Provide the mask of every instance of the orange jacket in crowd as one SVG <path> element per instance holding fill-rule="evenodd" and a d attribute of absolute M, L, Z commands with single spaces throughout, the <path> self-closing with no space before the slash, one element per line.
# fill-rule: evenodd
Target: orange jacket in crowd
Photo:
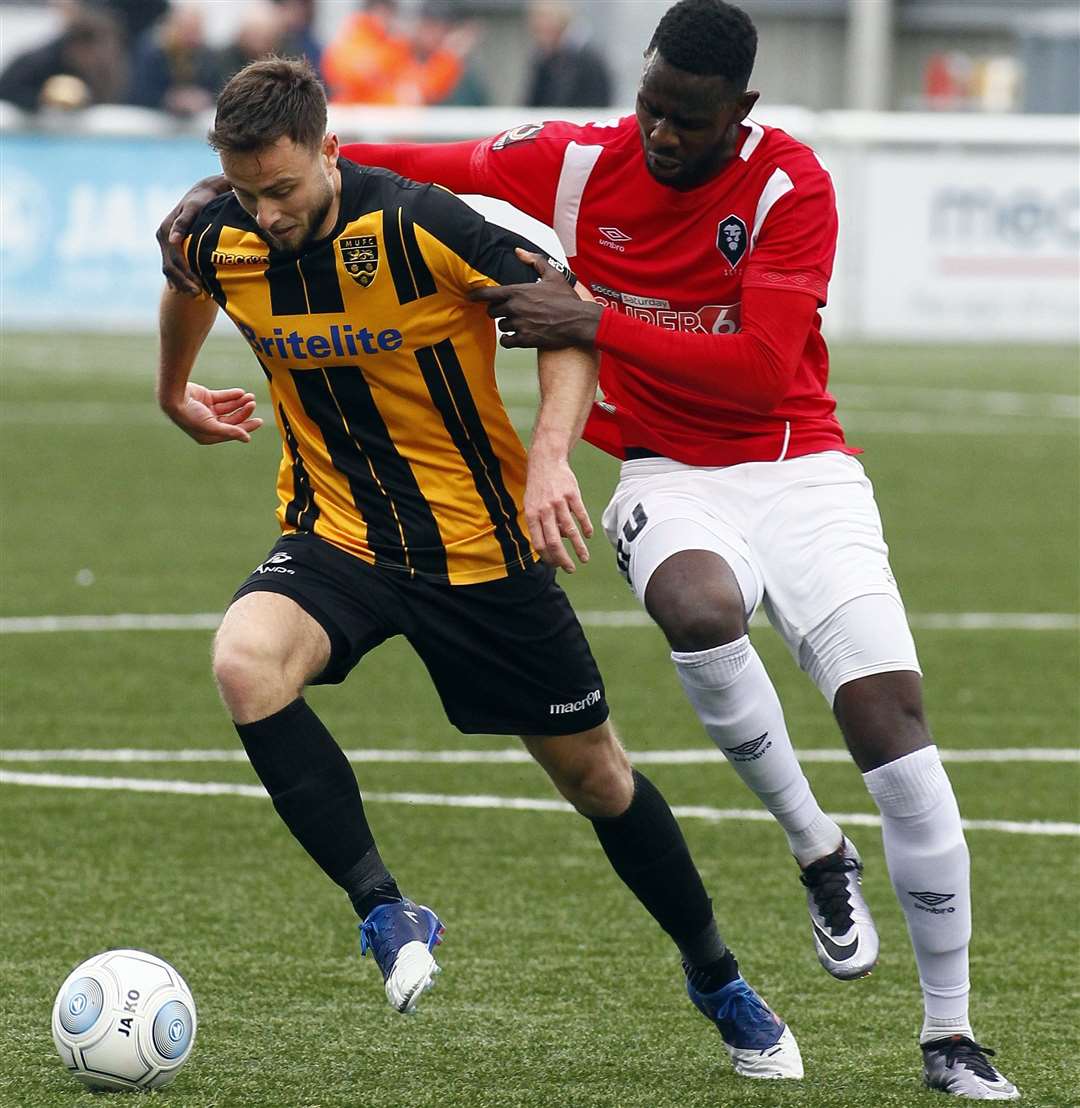
<path fill-rule="evenodd" d="M 461 60 L 453 51 L 438 49 L 422 60 L 415 53 L 408 39 L 391 33 L 379 17 L 367 12 L 360 12 L 350 18 L 337 38 L 327 46 L 322 58 L 322 70 L 333 101 L 344 103 L 398 104 L 402 105 L 436 103 L 447 97 L 461 78 L 463 67 Z"/>

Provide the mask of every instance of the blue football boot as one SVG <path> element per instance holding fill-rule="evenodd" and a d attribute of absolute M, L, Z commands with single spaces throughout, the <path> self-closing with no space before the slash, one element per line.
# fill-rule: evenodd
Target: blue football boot
<path fill-rule="evenodd" d="M 789 1028 L 769 1008 L 741 976 L 714 992 L 702 994 L 687 981 L 687 988 L 691 1001 L 718 1029 L 738 1074 L 752 1078 L 801 1079 L 804 1074 L 799 1048 Z"/>
<path fill-rule="evenodd" d="M 408 899 L 397 902 L 382 904 L 371 911 L 360 926 L 361 956 L 371 951 L 383 975 L 387 999 L 395 1010 L 402 1013 L 413 1013 L 421 995 L 434 984 L 434 977 L 441 971 L 431 952 L 441 941 L 445 928 L 433 911 Z"/>

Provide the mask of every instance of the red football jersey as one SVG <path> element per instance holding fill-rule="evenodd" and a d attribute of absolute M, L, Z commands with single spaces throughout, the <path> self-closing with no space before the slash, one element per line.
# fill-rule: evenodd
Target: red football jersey
<path fill-rule="evenodd" d="M 631 446 L 695 465 L 724 465 L 786 458 L 829 449 L 849 451 L 827 390 L 828 356 L 816 308 L 825 303 L 836 243 L 837 221 L 832 181 L 812 150 L 780 130 L 745 121 L 736 154 L 714 178 L 692 190 L 679 191 L 660 184 L 647 172 L 635 117 L 581 126 L 564 122 L 525 125 L 482 142 L 420 147 L 345 146 L 344 155 L 467 192 L 501 198 L 554 229 L 575 271 L 606 308 L 597 337 L 604 403 L 595 408 L 584 437 L 619 457 Z M 743 333 L 744 289 L 758 306 L 797 304 L 811 324 L 796 333 L 796 346 L 780 359 L 770 345 L 768 332 L 783 324 L 784 316 L 759 311 L 760 343 Z M 775 290 L 786 297 L 759 295 L 755 290 Z"/>

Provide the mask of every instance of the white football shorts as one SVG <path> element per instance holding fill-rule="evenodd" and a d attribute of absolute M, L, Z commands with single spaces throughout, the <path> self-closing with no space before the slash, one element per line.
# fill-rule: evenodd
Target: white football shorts
<path fill-rule="evenodd" d="M 689 466 L 659 457 L 623 462 L 619 482 L 603 515 L 603 530 L 616 550 L 617 563 L 641 602 L 652 573 L 671 556 L 683 550 L 709 550 L 724 558 L 737 578 L 748 618 L 760 605 L 796 660 L 832 706 L 838 687 L 860 676 L 902 670 L 921 671 L 888 554 L 871 484 L 855 457 L 832 451 L 783 460 L 713 468 Z"/>

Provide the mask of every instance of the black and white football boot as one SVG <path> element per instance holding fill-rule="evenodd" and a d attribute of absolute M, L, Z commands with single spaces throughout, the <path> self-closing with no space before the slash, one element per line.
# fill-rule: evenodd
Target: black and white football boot
<path fill-rule="evenodd" d="M 1022 1097 L 1017 1087 L 1005 1078 L 988 1060 L 995 1052 L 962 1035 L 954 1035 L 921 1044 L 924 1061 L 924 1081 L 927 1088 L 944 1092 L 950 1095 L 968 1099 L 997 1100 L 1016 1100 Z"/>
<path fill-rule="evenodd" d="M 830 974 L 842 981 L 868 976 L 876 964 L 879 951 L 879 938 L 868 906 L 861 890 L 862 862 L 856 849 L 846 835 L 837 851 L 808 865 L 799 877 L 805 887 L 814 943 L 819 961 Z"/>

